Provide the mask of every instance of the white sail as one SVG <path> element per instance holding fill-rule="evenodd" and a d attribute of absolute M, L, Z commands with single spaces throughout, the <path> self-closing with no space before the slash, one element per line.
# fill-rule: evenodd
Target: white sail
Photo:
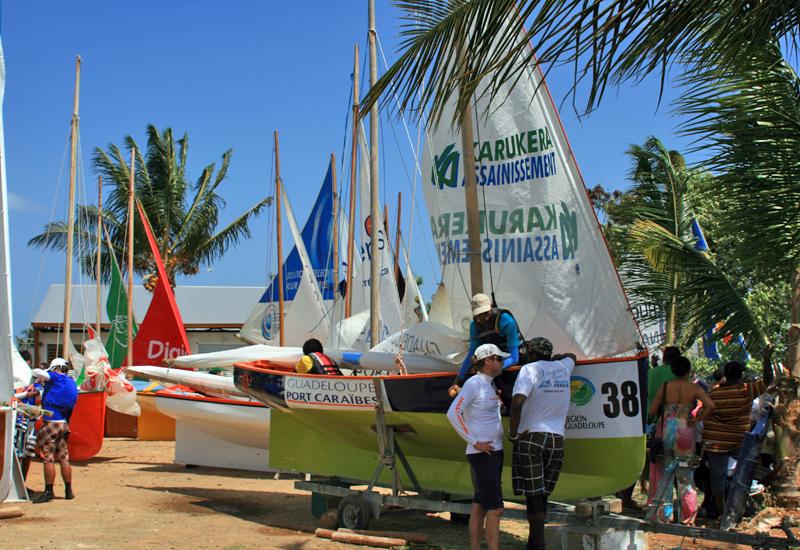
<path fill-rule="evenodd" d="M 490 77 L 476 92 L 478 115 L 474 131 L 483 264 L 484 291 L 490 293 L 490 261 L 498 306 L 511 309 L 525 337 L 546 336 L 559 352 L 571 352 L 582 358 L 606 357 L 634 350 L 640 337 L 555 107 L 545 85 L 537 89 L 543 78 L 538 68 L 512 85 L 504 85 L 490 106 L 486 91 Z M 461 138 L 451 127 L 455 97 L 444 111 L 440 124 L 430 130 L 423 160 L 424 190 L 439 259 L 444 269 L 443 281 L 448 288 L 454 327 L 466 330 L 472 317 L 469 308 L 469 265 Z M 514 17 L 507 24 L 519 25 Z"/>
<path fill-rule="evenodd" d="M 15 350 L 12 323 L 11 275 L 10 270 L 7 184 L 5 161 L 4 134 L 2 113 L 0 113 L 0 243 L 1 248 L 0 253 L 0 401 L 7 402 L 13 397 L 14 385 L 13 354 Z M 14 439 L 15 413 L 10 407 L 0 407 L 0 420 L 3 424 L 2 455 L 2 470 L 0 474 L 0 501 L 25 498 L 25 489 L 19 487 L 19 467 L 16 460 L 13 443 Z M 5 67 L 3 51 L 0 42 L 0 106 L 3 102 L 5 89 Z"/>
<path fill-rule="evenodd" d="M 381 324 L 381 332 L 379 341 L 402 329 L 402 314 L 397 286 L 394 275 L 394 265 L 389 241 L 385 232 L 385 224 L 379 211 L 377 220 L 372 220 L 370 210 L 370 194 L 369 155 L 362 126 L 359 136 L 359 145 L 361 154 L 359 195 L 361 216 L 360 235 L 361 276 L 354 294 L 352 311 L 362 311 L 370 309 L 369 301 L 371 280 L 370 261 L 379 262 L 379 293 Z M 371 231 L 377 231 L 379 251 L 372 251 L 370 241 Z M 369 325 L 360 338 L 369 341 Z"/>
<path fill-rule="evenodd" d="M 428 321 L 428 313 L 424 299 L 421 294 L 417 285 L 415 277 L 411 269 L 410 262 L 406 254 L 406 273 L 405 282 L 406 280 L 405 293 L 402 302 L 404 328 L 408 328 L 412 327 L 421 322 Z"/>
<path fill-rule="evenodd" d="M 315 338 L 323 341 L 327 338 L 329 331 L 329 323 L 323 298 L 302 238 L 287 196 L 284 189 L 282 188 L 287 221 L 301 259 L 302 267 L 302 273 L 298 289 L 293 302 L 284 320 L 285 326 L 286 345 L 301 345 L 306 339 Z"/>
<path fill-rule="evenodd" d="M 429 312 L 429 320 L 446 326 L 453 329 L 453 318 L 450 306 L 450 299 L 444 283 L 440 283 L 431 301 L 431 306 Z"/>

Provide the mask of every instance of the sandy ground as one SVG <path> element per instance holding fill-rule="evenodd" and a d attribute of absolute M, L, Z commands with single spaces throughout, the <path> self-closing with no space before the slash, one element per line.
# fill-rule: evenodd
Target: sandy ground
<path fill-rule="evenodd" d="M 92 549 L 96 548 L 221 549 L 231 550 L 272 549 L 304 550 L 309 549 L 363 548 L 316 538 L 312 533 L 321 524 L 311 513 L 310 493 L 294 490 L 294 479 L 274 479 L 271 474 L 200 467 L 190 469 L 173 463 L 174 443 L 141 441 L 119 438 L 108 438 L 98 456 L 88 462 L 74 464 L 74 488 L 76 500 L 63 500 L 64 489 L 59 477 L 55 486 L 56 500 L 42 504 L 22 503 L 24 517 L 0 521 L 0 548 L 29 549 Z M 448 514 L 394 511 L 372 521 L 370 529 L 411 531 L 429 534 L 431 548 L 457 549 L 469 547 L 467 527 L 449 522 Z M 527 535 L 527 523 L 515 520 L 502 520 L 501 548 L 524 548 Z M 698 541 L 660 535 L 649 537 L 650 548 L 726 548 L 722 544 L 698 545 Z M 27 486 L 37 491 L 43 489 L 41 464 L 33 463 Z"/>
<path fill-rule="evenodd" d="M 74 464 L 73 483 L 76 499 L 69 501 L 63 499 L 64 490 L 59 478 L 55 486 L 56 500 L 41 504 L 22 503 L 25 515 L 19 519 L 0 520 L 0 547 L 11 548 L 2 541 L 14 540 L 13 549 L 91 549 L 95 548 L 222 549 L 234 550 L 261 549 L 364 548 L 318 539 L 312 535 L 320 523 L 311 513 L 311 494 L 294 490 L 294 479 L 274 479 L 270 474 L 200 467 L 191 469 L 173 464 L 174 443 L 108 438 L 98 456 L 88 462 Z M 442 548 L 465 548 L 469 546 L 467 528 L 450 522 L 445 514 L 438 516 L 415 512 L 392 512 L 370 523 L 370 529 L 408 530 L 430 534 L 432 546 Z M 523 548 L 528 526 L 518 521 L 503 521 L 503 548 Z M 41 464 L 33 463 L 27 486 L 37 491 L 43 489 Z"/>

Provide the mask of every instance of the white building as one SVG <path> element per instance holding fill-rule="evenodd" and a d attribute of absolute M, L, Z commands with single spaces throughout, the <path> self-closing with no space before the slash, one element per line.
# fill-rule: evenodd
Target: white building
<path fill-rule="evenodd" d="M 192 353 L 204 353 L 241 347 L 246 344 L 235 336 L 254 306 L 266 290 L 261 287 L 198 286 L 178 286 L 174 289 L 177 305 L 184 323 Z M 34 366 L 60 355 L 64 300 L 64 284 L 55 284 L 50 286 L 40 306 L 32 319 Z M 72 340 L 79 352 L 86 333 L 86 325 L 96 326 L 96 285 L 73 285 L 70 320 Z M 137 323 L 142 323 L 153 295 L 140 285 L 136 285 L 133 294 L 133 309 Z M 109 325 L 105 307 L 108 289 L 104 286 L 101 290 L 101 325 L 104 341 L 109 329 Z"/>

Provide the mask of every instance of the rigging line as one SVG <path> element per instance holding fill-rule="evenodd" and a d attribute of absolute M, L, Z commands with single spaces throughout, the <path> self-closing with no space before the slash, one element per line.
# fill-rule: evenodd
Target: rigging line
<path fill-rule="evenodd" d="M 52 230 L 51 224 L 52 224 L 56 214 L 56 206 L 59 201 L 59 195 L 61 191 L 61 184 L 64 177 L 64 168 L 66 164 L 66 160 L 69 147 L 69 134 L 68 134 L 62 155 L 61 162 L 56 180 L 56 186 L 52 201 L 49 217 L 50 222 L 45 227 L 45 244 L 50 241 Z M 36 312 L 32 309 L 39 303 L 42 275 L 44 272 L 44 265 L 46 258 L 46 254 L 40 256 L 40 263 L 33 295 L 33 299 L 31 302 L 31 309 L 29 315 L 32 320 Z M 57 342 L 61 341 L 59 328 L 59 335 Z"/>

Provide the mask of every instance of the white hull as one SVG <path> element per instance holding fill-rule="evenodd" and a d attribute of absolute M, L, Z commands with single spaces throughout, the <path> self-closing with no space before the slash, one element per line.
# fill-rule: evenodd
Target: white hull
<path fill-rule="evenodd" d="M 216 397 L 248 397 L 234 386 L 232 378 L 201 372 L 190 371 L 182 369 L 174 369 L 151 366 L 133 366 L 125 368 L 128 372 L 167 384 L 178 384 L 190 387 L 197 391 L 212 395 Z"/>
<path fill-rule="evenodd" d="M 195 396 L 167 395 L 156 395 L 156 410 L 176 420 L 175 444 L 175 462 L 181 464 L 261 471 L 272 471 L 269 467 L 269 425 L 270 411 L 268 407 L 254 405 L 251 401 L 234 402 L 208 399 Z"/>

